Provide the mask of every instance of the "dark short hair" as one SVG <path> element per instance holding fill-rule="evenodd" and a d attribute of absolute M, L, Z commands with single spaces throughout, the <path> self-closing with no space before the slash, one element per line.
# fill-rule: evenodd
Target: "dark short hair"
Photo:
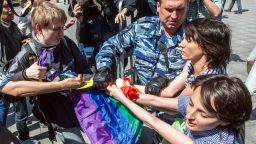
<path fill-rule="evenodd" d="M 155 0 L 155 2 L 159 2 L 161 5 L 161 2 L 164 0 Z M 188 2 L 189 2 L 189 0 L 185 0 Z"/>
<path fill-rule="evenodd" d="M 231 52 L 231 36 L 229 27 L 222 22 L 213 18 L 201 18 L 190 22 L 184 25 L 185 34 L 186 38 L 191 39 L 197 42 L 201 47 L 206 56 L 208 63 L 208 67 L 213 67 L 222 66 L 222 65 L 226 66 L 229 61 L 230 56 Z"/>
<path fill-rule="evenodd" d="M 252 103 L 251 96 L 248 90 L 241 80 L 235 77 L 229 78 L 227 76 L 219 75 L 205 75 L 199 77 L 194 81 L 191 84 L 192 89 L 194 90 L 200 86 L 201 88 L 201 100 L 202 104 L 206 109 L 209 112 L 215 115 L 220 120 L 229 123 L 225 126 L 220 126 L 220 128 L 228 128 L 233 131 L 238 135 L 245 121 L 249 119 L 252 109 Z M 213 101 L 214 106 L 215 107 L 211 106 Z"/>

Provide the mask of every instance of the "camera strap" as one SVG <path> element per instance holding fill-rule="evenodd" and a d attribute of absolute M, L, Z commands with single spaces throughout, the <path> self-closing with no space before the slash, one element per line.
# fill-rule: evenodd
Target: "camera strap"
<path fill-rule="evenodd" d="M 7 2 L 9 6 L 9 7 L 14 14 L 19 17 L 24 17 L 31 11 L 34 0 L 30 0 L 30 3 L 27 4 L 21 13 L 21 14 L 16 13 L 16 11 L 14 9 L 13 5 L 12 0 L 7 0 Z"/>
<path fill-rule="evenodd" d="M 168 49 L 166 45 L 161 41 L 158 41 L 158 46 L 160 50 L 160 52 L 164 57 L 165 63 L 168 70 L 168 72 L 172 72 L 172 70 L 169 66 L 168 55 Z"/>

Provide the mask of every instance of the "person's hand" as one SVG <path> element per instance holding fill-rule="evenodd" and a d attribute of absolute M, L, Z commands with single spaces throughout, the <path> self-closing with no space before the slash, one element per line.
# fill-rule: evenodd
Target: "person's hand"
<path fill-rule="evenodd" d="M 23 44 L 30 42 L 31 38 L 30 40 L 29 36 L 26 37 L 29 37 L 24 39 L 20 42 Z"/>
<path fill-rule="evenodd" d="M 116 15 L 115 19 L 115 23 L 121 23 L 125 20 L 127 12 L 129 11 L 127 10 L 129 9 L 125 8 L 123 10 Z"/>
<path fill-rule="evenodd" d="M 66 29 L 72 26 L 73 24 L 74 26 L 75 20 L 76 19 L 71 18 L 65 25 L 65 27 Z"/>
<path fill-rule="evenodd" d="M 82 12 L 83 12 L 82 8 L 79 4 L 75 4 L 74 8 L 73 9 L 74 16 L 78 18 L 78 17 L 82 16 Z"/>
<path fill-rule="evenodd" d="M 114 97 L 116 99 L 120 101 L 122 100 L 120 99 L 126 98 L 126 97 L 121 89 L 116 86 L 117 85 L 111 85 L 113 86 L 108 86 L 107 89 L 110 93 L 110 95 Z"/>
<path fill-rule="evenodd" d="M 146 85 L 145 89 L 145 93 L 148 94 L 156 95 L 158 96 L 160 94 L 161 90 L 167 86 L 168 86 L 169 81 L 168 77 L 167 77 L 164 75 L 160 75 L 154 78 Z"/>
<path fill-rule="evenodd" d="M 64 79 L 66 80 L 61 81 L 63 84 L 63 90 L 75 89 L 81 86 L 83 82 L 82 74 L 78 74 L 78 76 L 77 77 L 69 78 Z"/>
<path fill-rule="evenodd" d="M 109 83 L 110 81 L 111 83 L 111 77 L 110 70 L 107 68 L 102 68 L 100 69 L 96 72 L 94 77 L 93 80 L 94 87 L 100 89 L 106 89 Z"/>
<path fill-rule="evenodd" d="M 41 79 L 45 79 L 46 77 L 47 67 L 39 66 L 38 67 L 37 62 L 35 62 L 35 63 L 25 70 L 26 77 L 30 79 L 37 79 L 37 80 Z"/>

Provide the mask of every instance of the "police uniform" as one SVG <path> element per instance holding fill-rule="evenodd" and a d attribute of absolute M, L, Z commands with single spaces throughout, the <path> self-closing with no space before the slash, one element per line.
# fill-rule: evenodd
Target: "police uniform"
<path fill-rule="evenodd" d="M 132 54 L 134 61 L 134 65 L 138 79 L 137 84 L 146 85 L 151 79 L 155 77 L 159 74 L 164 74 L 170 78 L 170 79 L 174 78 L 181 73 L 183 67 L 185 63 L 185 61 L 181 59 L 179 43 L 183 40 L 183 31 L 182 27 L 178 29 L 177 33 L 173 36 L 169 37 L 164 34 L 163 26 L 159 20 L 159 17 L 155 16 L 156 17 L 144 17 L 138 20 L 116 35 L 110 38 L 104 43 L 96 57 L 97 70 L 103 67 L 111 68 L 114 57 L 122 54 L 126 51 L 133 50 Z M 162 42 L 167 48 L 167 54 L 168 62 L 166 62 L 165 57 L 162 53 L 159 46 L 159 42 Z"/>

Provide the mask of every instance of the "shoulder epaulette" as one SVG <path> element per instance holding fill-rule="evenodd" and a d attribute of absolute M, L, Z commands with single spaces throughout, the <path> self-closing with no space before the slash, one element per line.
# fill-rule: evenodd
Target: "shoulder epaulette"
<path fill-rule="evenodd" d="M 37 57 L 33 50 L 32 49 L 30 44 L 29 44 L 31 40 L 32 39 L 29 38 L 25 39 L 27 41 L 22 45 L 22 49 L 23 47 L 28 54 L 28 56 L 29 64 L 33 65 L 32 64 L 37 60 Z"/>

